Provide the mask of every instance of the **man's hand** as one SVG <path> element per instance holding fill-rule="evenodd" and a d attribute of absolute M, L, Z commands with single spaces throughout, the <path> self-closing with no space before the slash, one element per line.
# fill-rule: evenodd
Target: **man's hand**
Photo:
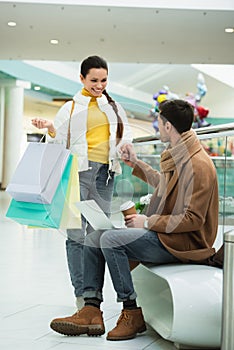
<path fill-rule="evenodd" d="M 126 215 L 125 219 L 125 223 L 126 227 L 131 228 L 144 228 L 144 223 L 147 218 L 147 216 L 146 215 L 136 214 L 129 214 L 131 215 Z"/>
<path fill-rule="evenodd" d="M 124 144 L 120 147 L 121 157 L 121 158 L 125 164 L 133 168 L 138 160 L 137 156 L 136 155 L 135 151 L 132 144 Z"/>

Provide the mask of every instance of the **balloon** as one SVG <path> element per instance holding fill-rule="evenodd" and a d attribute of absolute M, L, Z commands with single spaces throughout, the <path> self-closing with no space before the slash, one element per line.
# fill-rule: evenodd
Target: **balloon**
<path fill-rule="evenodd" d="M 199 118 L 202 119 L 206 118 L 207 117 L 209 113 L 209 109 L 206 108 L 202 106 L 198 106 L 196 107 L 198 114 Z"/>
<path fill-rule="evenodd" d="M 205 96 L 207 92 L 207 88 L 205 82 L 204 76 L 203 76 L 201 72 L 200 74 L 199 72 L 197 80 L 198 78 L 197 87 L 198 91 L 196 95 L 196 101 L 200 102 L 201 100 L 201 98 Z"/>
<path fill-rule="evenodd" d="M 162 94 L 160 95 L 159 95 L 157 99 L 158 103 L 160 103 L 166 100 L 167 99 L 167 95 L 166 94 Z"/>

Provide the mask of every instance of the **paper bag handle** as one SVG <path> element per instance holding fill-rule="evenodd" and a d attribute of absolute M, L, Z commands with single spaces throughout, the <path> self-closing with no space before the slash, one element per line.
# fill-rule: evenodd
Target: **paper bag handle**
<path fill-rule="evenodd" d="M 66 148 L 69 149 L 70 147 L 70 141 L 71 133 L 70 129 L 71 117 L 74 109 L 75 103 L 74 99 L 72 102 L 72 105 L 70 113 L 68 128 L 67 137 L 67 141 Z"/>

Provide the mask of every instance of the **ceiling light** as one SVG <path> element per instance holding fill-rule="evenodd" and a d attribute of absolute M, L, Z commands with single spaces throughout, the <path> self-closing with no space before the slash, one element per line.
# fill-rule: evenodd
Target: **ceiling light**
<path fill-rule="evenodd" d="M 59 43 L 60 42 L 56 39 L 52 39 L 51 38 L 50 43 L 55 45 Z"/>
<path fill-rule="evenodd" d="M 34 86 L 34 90 L 39 91 L 41 89 L 40 86 Z"/>
<path fill-rule="evenodd" d="M 16 22 L 10 21 L 6 24 L 11 27 L 12 27 L 16 26 Z"/>
<path fill-rule="evenodd" d="M 234 33 L 234 28 L 230 27 L 229 28 L 225 28 L 225 32 L 228 33 Z"/>

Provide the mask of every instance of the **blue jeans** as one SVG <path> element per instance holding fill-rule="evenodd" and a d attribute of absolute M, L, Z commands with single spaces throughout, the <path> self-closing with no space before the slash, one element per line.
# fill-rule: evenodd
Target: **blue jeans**
<path fill-rule="evenodd" d="M 85 264 L 84 271 L 84 298 L 97 298 L 103 302 L 103 296 L 102 292 L 104 280 L 105 266 L 105 262 L 107 262 L 114 288 L 117 294 L 117 301 L 125 301 L 131 299 L 135 299 L 137 295 L 134 289 L 128 260 L 135 260 L 144 263 L 151 263 L 159 265 L 163 264 L 179 262 L 180 261 L 165 249 L 159 240 L 156 232 L 144 229 L 130 228 L 110 230 L 103 232 L 94 232 L 87 236 L 85 240 L 84 257 Z"/>
<path fill-rule="evenodd" d="M 113 192 L 114 180 L 114 173 L 109 174 L 108 170 L 109 166 L 105 164 L 89 161 L 89 170 L 85 171 L 79 173 L 80 193 L 80 199 L 85 200 L 94 199 L 106 214 L 108 216 L 110 216 L 111 206 L 111 201 Z M 82 296 L 83 292 L 84 266 L 83 250 L 84 246 L 85 234 L 91 233 L 93 229 L 86 221 L 82 215 L 82 229 L 68 229 L 67 232 L 66 248 L 68 265 L 71 281 L 74 288 L 75 297 Z"/>

